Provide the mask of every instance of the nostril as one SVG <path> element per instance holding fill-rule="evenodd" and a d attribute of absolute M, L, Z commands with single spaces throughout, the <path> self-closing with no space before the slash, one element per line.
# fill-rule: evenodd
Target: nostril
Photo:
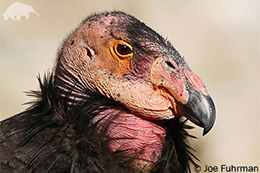
<path fill-rule="evenodd" d="M 87 49 L 87 55 L 91 58 L 92 58 L 92 54 L 91 54 L 90 50 Z"/>
<path fill-rule="evenodd" d="M 166 62 L 167 66 L 171 68 L 175 69 L 175 67 L 171 62 L 167 61 Z"/>

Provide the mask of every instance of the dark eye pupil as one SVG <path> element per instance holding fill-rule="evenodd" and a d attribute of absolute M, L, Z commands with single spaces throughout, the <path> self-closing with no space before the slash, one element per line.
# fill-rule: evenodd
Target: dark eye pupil
<path fill-rule="evenodd" d="M 127 50 L 127 47 L 124 45 L 121 49 L 121 50 L 124 54 Z"/>
<path fill-rule="evenodd" d="M 131 50 L 128 46 L 119 44 L 118 46 L 117 44 L 117 52 L 122 55 L 127 55 L 131 53 Z"/>

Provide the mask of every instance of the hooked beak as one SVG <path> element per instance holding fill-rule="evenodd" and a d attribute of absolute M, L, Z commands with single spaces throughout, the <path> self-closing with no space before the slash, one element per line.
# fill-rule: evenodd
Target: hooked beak
<path fill-rule="evenodd" d="M 189 98 L 187 103 L 183 105 L 183 107 L 182 111 L 183 115 L 195 124 L 203 128 L 204 128 L 203 135 L 203 136 L 207 134 L 210 131 L 214 124 L 215 120 L 215 106 L 212 99 L 209 95 L 207 96 L 205 96 L 196 90 L 192 89 L 190 89 L 189 92 Z"/>
<path fill-rule="evenodd" d="M 151 74 L 151 79 L 152 83 L 156 86 L 160 86 L 168 91 L 174 99 L 173 104 L 174 111 L 175 116 L 184 116 L 192 122 L 200 127 L 204 128 L 203 135 L 206 135 L 212 128 L 214 124 L 216 115 L 215 106 L 213 101 L 209 95 L 203 83 L 199 77 L 190 70 L 184 62 L 178 65 L 174 62 L 172 58 L 159 57 L 155 62 L 152 69 Z"/>

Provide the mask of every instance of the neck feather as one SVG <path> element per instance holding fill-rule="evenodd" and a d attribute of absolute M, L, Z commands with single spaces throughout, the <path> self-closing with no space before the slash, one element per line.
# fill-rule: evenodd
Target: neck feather
<path fill-rule="evenodd" d="M 86 86 L 84 82 L 77 75 L 76 76 L 74 71 L 70 71 L 66 64 L 65 65 L 63 61 L 59 60 L 57 64 L 57 68 L 56 68 L 54 80 L 54 84 L 58 89 L 61 94 L 61 97 L 66 98 L 67 104 L 70 105 L 74 105 L 77 103 L 81 102 L 81 101 L 89 99 L 93 97 L 98 97 L 101 95 L 97 93 L 90 90 L 88 86 Z"/>

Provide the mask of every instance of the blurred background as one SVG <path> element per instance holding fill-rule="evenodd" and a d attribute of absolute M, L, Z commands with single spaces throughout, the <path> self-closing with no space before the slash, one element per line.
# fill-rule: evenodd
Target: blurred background
<path fill-rule="evenodd" d="M 37 74 L 43 75 L 47 71 L 52 71 L 58 50 L 64 38 L 86 17 L 95 12 L 121 10 L 133 15 L 162 35 L 170 40 L 174 46 L 186 60 L 191 68 L 204 82 L 216 105 L 217 115 L 215 126 L 207 136 L 201 137 L 202 129 L 197 127 L 189 132 L 199 138 L 190 140 L 191 145 L 197 150 L 197 156 L 201 160 L 200 165 L 220 166 L 222 164 L 231 165 L 260 166 L 260 58 L 260 0 L 206 0 L 202 1 L 182 0 L 163 0 L 159 1 L 153 0 L 133 0 L 129 1 L 115 0 L 76 0 L 72 1 L 66 0 L 20 0 L 19 2 L 32 6 L 39 16 L 31 12 L 29 20 L 22 16 L 20 22 L 9 19 L 5 21 L 2 15 L 8 7 L 16 1 L 12 0 L 1 0 L 0 8 L 1 12 L 0 23 L 1 27 L 0 42 L 1 46 L 0 67 L 0 121 L 24 110 L 27 106 L 21 104 L 33 100 L 23 92 L 38 89 Z"/>

